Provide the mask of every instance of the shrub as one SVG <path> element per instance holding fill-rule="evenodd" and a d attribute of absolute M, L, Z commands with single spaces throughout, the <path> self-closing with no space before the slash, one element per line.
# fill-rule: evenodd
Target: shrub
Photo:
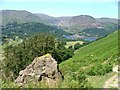
<path fill-rule="evenodd" d="M 88 72 L 88 74 L 93 76 L 98 75 L 106 75 L 104 74 L 108 73 L 112 71 L 112 67 L 113 67 L 110 63 L 106 64 L 100 64 L 100 63 L 96 65 L 91 68 Z"/>
<path fill-rule="evenodd" d="M 87 78 L 87 74 L 82 71 L 78 72 L 74 72 L 68 73 L 65 77 L 64 81 L 61 83 L 59 87 L 62 88 L 60 87 L 65 88 L 92 88 L 91 84 L 88 82 Z"/>

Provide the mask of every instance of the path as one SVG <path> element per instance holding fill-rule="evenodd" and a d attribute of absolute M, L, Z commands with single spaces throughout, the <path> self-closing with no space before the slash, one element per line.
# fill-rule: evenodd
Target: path
<path fill-rule="evenodd" d="M 114 68 L 113 66 L 113 72 L 116 74 L 114 75 L 105 82 L 104 88 L 113 88 L 111 87 L 116 88 L 118 88 L 118 66 L 117 64 Z"/>
<path fill-rule="evenodd" d="M 110 87 L 118 88 L 118 75 L 115 75 L 113 76 L 106 81 L 104 87 L 105 88 L 112 88 Z"/>

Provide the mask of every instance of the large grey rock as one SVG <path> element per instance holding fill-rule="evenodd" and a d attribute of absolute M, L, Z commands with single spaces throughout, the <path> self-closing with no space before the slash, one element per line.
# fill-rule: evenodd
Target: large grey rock
<path fill-rule="evenodd" d="M 33 82 L 44 81 L 48 83 L 50 83 L 57 82 L 61 77 L 62 76 L 60 70 L 58 68 L 57 62 L 55 60 L 50 54 L 46 54 L 46 55 L 39 57 L 35 58 L 34 61 L 23 70 L 19 72 L 19 76 L 18 77 L 15 81 L 16 83 L 21 84 L 26 84 L 30 82 Z"/>

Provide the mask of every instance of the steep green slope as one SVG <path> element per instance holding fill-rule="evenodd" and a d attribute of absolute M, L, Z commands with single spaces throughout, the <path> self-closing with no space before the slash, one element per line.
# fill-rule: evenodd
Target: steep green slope
<path fill-rule="evenodd" d="M 117 64 L 118 50 L 118 31 L 115 32 L 111 34 L 110 34 L 104 38 L 101 39 L 88 45 L 83 47 L 76 51 L 74 56 L 71 58 L 65 61 L 60 64 L 60 68 L 64 75 L 67 75 L 70 71 L 70 73 L 73 72 L 79 72 L 77 73 L 81 72 L 81 70 L 84 72 L 89 72 L 90 69 L 94 67 L 96 68 L 98 66 L 103 65 L 101 64 L 106 64 L 106 66 L 109 66 L 108 62 L 109 63 L 113 64 L 111 65 Z M 98 69 L 98 72 L 100 68 L 101 69 L 99 66 Z M 106 67 L 102 68 L 104 69 L 106 69 Z"/>

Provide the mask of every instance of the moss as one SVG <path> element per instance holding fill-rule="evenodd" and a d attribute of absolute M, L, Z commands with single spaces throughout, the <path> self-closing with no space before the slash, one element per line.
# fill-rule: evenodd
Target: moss
<path fill-rule="evenodd" d="M 40 58 L 38 59 L 45 57 L 52 57 L 51 54 L 48 53 L 42 56 L 37 57 Z"/>
<path fill-rule="evenodd" d="M 44 55 L 39 57 L 40 58 L 44 56 L 51 57 L 51 54 L 48 53 Z"/>
<path fill-rule="evenodd" d="M 51 57 L 51 54 L 48 53 L 44 56 L 46 56 L 49 57 L 47 56 Z"/>

